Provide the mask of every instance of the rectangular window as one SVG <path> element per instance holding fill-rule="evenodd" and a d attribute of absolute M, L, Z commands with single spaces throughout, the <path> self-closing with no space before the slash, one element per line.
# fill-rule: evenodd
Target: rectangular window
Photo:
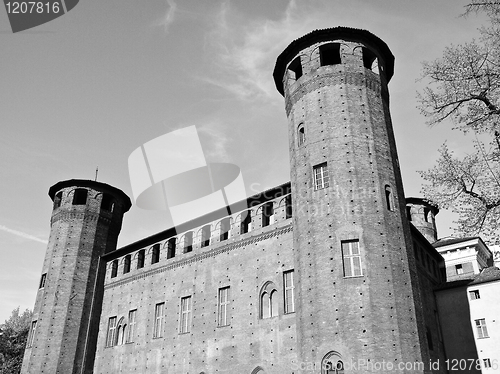
<path fill-rule="evenodd" d="M 295 312 L 294 299 L 294 272 L 295 271 L 292 270 L 284 272 L 284 306 L 285 314 L 291 313 Z"/>
<path fill-rule="evenodd" d="M 32 346 L 34 342 L 34 339 L 37 323 L 36 319 L 34 322 L 33 320 L 30 327 L 29 336 L 28 334 L 27 346 L 30 347 Z"/>
<path fill-rule="evenodd" d="M 486 326 L 485 319 L 478 319 L 476 320 L 475 321 L 476 329 L 478 337 L 479 338 L 487 338 L 489 337 Z"/>
<path fill-rule="evenodd" d="M 164 309 L 164 303 L 157 303 L 155 307 L 155 314 L 154 325 L 153 338 L 159 338 L 163 336 L 163 331 Z"/>
<path fill-rule="evenodd" d="M 458 275 L 463 274 L 463 268 L 462 264 L 457 264 L 459 265 L 455 265 L 456 274 Z"/>
<path fill-rule="evenodd" d="M 42 274 L 40 281 L 39 288 L 41 289 L 45 287 L 47 273 L 43 273 L 45 274 Z"/>
<path fill-rule="evenodd" d="M 327 167 L 327 163 L 325 161 L 325 163 L 318 165 L 314 166 L 313 170 L 314 184 L 314 189 L 317 190 L 327 188 L 329 185 L 329 179 Z"/>
<path fill-rule="evenodd" d="M 180 329 L 180 333 L 186 333 L 190 332 L 191 309 L 191 296 L 189 296 L 181 298 L 181 308 Z"/>
<path fill-rule="evenodd" d="M 114 317 L 110 317 L 108 321 L 108 325 L 106 343 L 106 347 L 111 347 L 115 345 L 116 343 L 116 328 L 117 318 L 115 315 Z"/>
<path fill-rule="evenodd" d="M 353 277 L 362 275 L 361 261 L 361 257 L 359 247 L 359 240 L 351 240 L 347 241 L 342 241 L 341 246 L 343 259 L 344 273 L 344 277 Z"/>
<path fill-rule="evenodd" d="M 129 311 L 128 320 L 128 330 L 126 340 L 127 343 L 133 342 L 135 338 L 136 322 L 136 314 L 137 310 L 135 309 L 136 310 L 131 310 Z"/>
<path fill-rule="evenodd" d="M 469 291 L 470 299 L 473 300 L 480 299 L 480 295 L 479 290 L 471 290 L 473 291 Z"/>
<path fill-rule="evenodd" d="M 490 368 L 492 367 L 491 362 L 489 358 L 485 358 L 487 359 L 483 359 L 483 367 L 486 368 Z"/>
<path fill-rule="evenodd" d="M 223 326 L 227 326 L 230 324 L 229 321 L 229 287 L 219 288 L 219 295 L 218 318 L 218 325 L 219 327 Z"/>

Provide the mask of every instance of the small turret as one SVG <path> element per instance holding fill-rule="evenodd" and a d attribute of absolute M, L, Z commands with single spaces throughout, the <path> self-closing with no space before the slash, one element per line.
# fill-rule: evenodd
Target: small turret
<path fill-rule="evenodd" d="M 51 220 L 51 230 L 38 291 L 33 312 L 33 316 L 22 368 L 22 374 L 40 373 L 49 374 L 87 373 L 92 371 L 102 301 L 103 284 L 105 273 L 105 264 L 99 260 L 102 255 L 116 249 L 118 235 L 121 229 L 123 214 L 131 208 L 131 202 L 127 195 L 120 190 L 103 183 L 86 180 L 68 180 L 59 182 L 50 188 L 49 195 L 54 202 Z"/>
<path fill-rule="evenodd" d="M 422 198 L 410 197 L 406 199 L 406 211 L 408 219 L 430 243 L 434 243 L 437 239 L 437 232 L 435 220 L 435 216 L 438 214 L 439 210 L 437 206 Z"/>

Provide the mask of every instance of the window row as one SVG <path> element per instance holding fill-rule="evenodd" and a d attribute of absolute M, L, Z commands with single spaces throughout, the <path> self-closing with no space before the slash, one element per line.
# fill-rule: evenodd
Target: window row
<path fill-rule="evenodd" d="M 118 320 L 118 316 L 113 316 L 108 319 L 108 323 L 106 341 L 106 347 L 109 347 L 133 342 L 136 335 L 137 313 L 137 309 L 129 310 L 128 319 L 122 317 Z M 276 286 L 271 282 L 267 282 L 262 288 L 260 293 L 259 314 L 259 319 L 265 319 L 278 316 L 278 294 Z M 217 327 L 225 327 L 230 325 L 231 315 L 230 302 L 231 304 L 230 286 L 218 288 L 217 315 Z M 191 295 L 180 298 L 179 311 L 179 318 L 178 333 L 183 334 L 191 332 L 191 325 L 193 306 L 192 296 Z M 294 288 L 294 274 L 293 270 L 283 272 L 283 306 L 285 314 L 295 313 Z M 152 336 L 154 338 L 159 338 L 163 337 L 167 311 L 165 306 L 165 302 L 155 303 Z"/>
<path fill-rule="evenodd" d="M 195 241 L 203 248 L 213 244 L 214 234 L 218 236 L 219 242 L 225 241 L 229 239 L 231 234 L 235 229 L 232 217 L 226 217 L 217 223 L 214 231 L 211 224 L 206 225 L 199 229 L 195 238 L 193 231 L 186 232 L 178 238 L 174 237 L 167 240 L 163 245 L 163 249 L 166 250 L 166 260 L 175 257 L 177 252 L 187 253 L 192 252 Z M 140 249 L 134 256 L 130 255 L 126 255 L 121 259 L 123 266 L 123 274 L 130 273 L 132 266 L 132 259 L 136 260 L 136 269 L 140 269 L 145 266 L 146 254 L 150 255 L 150 260 L 151 264 L 159 263 L 162 251 L 161 244 L 157 243 L 148 249 Z M 276 220 L 275 215 L 274 202 L 270 201 L 259 207 L 256 212 L 261 215 L 261 225 L 264 227 L 274 224 Z M 239 234 L 245 234 L 252 231 L 252 210 L 248 210 L 238 215 L 237 220 L 240 223 L 239 228 Z M 284 206 L 284 218 L 289 220 L 292 216 L 291 194 L 282 199 Z M 119 259 L 111 261 L 111 278 L 118 276 Z"/>
<path fill-rule="evenodd" d="M 340 48 L 341 47 L 340 43 L 327 43 L 319 46 L 319 66 L 330 66 L 342 64 L 342 56 Z M 369 49 L 365 47 L 362 47 L 362 61 L 365 68 L 377 73 L 378 73 L 378 64 L 376 55 Z M 293 80 L 297 80 L 304 74 L 303 69 L 303 61 L 301 60 L 301 56 L 297 56 L 288 66 L 288 77 Z"/>
<path fill-rule="evenodd" d="M 327 166 L 327 162 L 326 162 L 313 166 L 313 181 L 314 189 L 317 190 L 323 189 L 329 187 L 329 175 Z M 385 202 L 387 210 L 391 211 L 395 211 L 394 204 L 394 198 L 391 186 L 386 184 L 384 188 L 385 198 Z M 305 136 L 302 132 L 302 139 L 305 140 Z M 299 130 L 304 130 L 303 125 Z M 298 138 L 301 139 L 301 137 Z"/>
<path fill-rule="evenodd" d="M 88 198 L 88 190 L 84 188 L 76 188 L 73 193 L 72 205 L 86 205 Z M 101 204 L 101 210 L 109 212 L 113 212 L 114 208 L 114 204 L 113 197 L 107 193 L 103 193 Z M 63 195 L 63 191 L 59 191 L 54 197 L 53 205 L 53 209 L 59 208 L 61 206 L 62 202 Z"/>

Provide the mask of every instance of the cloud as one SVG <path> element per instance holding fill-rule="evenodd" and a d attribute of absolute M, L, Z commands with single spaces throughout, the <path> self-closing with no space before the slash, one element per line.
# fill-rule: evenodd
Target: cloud
<path fill-rule="evenodd" d="M 169 7 L 168 8 L 165 14 L 159 23 L 159 25 L 163 27 L 166 34 L 167 33 L 168 33 L 169 28 L 172 23 L 174 22 L 176 14 L 177 9 L 177 5 L 174 0 L 166 0 L 167 3 Z"/>
<path fill-rule="evenodd" d="M 0 230 L 7 232 L 12 234 L 29 240 L 35 241 L 46 244 L 49 242 L 46 240 L 44 240 L 32 235 L 19 231 L 11 229 L 3 225 L 0 225 Z"/>
<path fill-rule="evenodd" d="M 299 3 L 294 0 L 290 0 L 277 19 L 247 19 L 232 5 L 228 2 L 223 2 L 214 17 L 212 32 L 207 36 L 206 49 L 215 71 L 210 77 L 200 77 L 203 81 L 221 88 L 240 99 L 247 100 L 271 100 L 280 105 L 282 101 L 277 94 L 271 74 L 273 70 L 276 58 L 292 40 L 318 28 L 331 27 L 330 11 L 325 11 L 325 7 L 329 7 L 327 2 L 321 1 L 313 8 L 307 3 Z"/>
<path fill-rule="evenodd" d="M 208 162 L 230 162 L 230 157 L 227 149 L 230 139 L 228 135 L 230 132 L 218 120 L 205 122 L 204 124 L 196 126 L 203 148 L 206 157 Z"/>

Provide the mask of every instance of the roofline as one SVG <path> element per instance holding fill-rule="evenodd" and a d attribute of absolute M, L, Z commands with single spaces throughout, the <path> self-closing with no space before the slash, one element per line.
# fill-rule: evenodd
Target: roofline
<path fill-rule="evenodd" d="M 498 282 L 500 281 L 500 277 L 494 279 L 478 280 L 473 280 L 470 284 L 469 282 L 468 286 L 474 286 L 480 284 L 488 283 L 493 282 Z M 480 275 L 479 273 L 478 276 Z"/>
<path fill-rule="evenodd" d="M 73 179 L 58 182 L 49 188 L 48 195 L 53 201 L 56 193 L 64 188 L 71 187 L 86 187 L 94 189 L 108 192 L 119 197 L 123 200 L 124 204 L 124 212 L 127 212 L 131 207 L 131 201 L 127 194 L 126 194 L 121 190 L 108 184 L 91 180 Z"/>
<path fill-rule="evenodd" d="M 176 226 L 170 227 L 164 230 L 126 245 L 114 251 L 105 254 L 101 257 L 107 260 L 115 258 L 134 250 L 147 247 L 191 229 L 198 227 L 204 223 L 210 222 L 228 216 L 227 211 L 227 207 L 224 207 L 206 214 Z M 279 196 L 284 196 L 289 193 L 278 194 L 283 191 L 290 191 L 291 187 L 291 182 L 287 182 L 251 196 L 232 205 L 238 206 L 240 203 L 247 202 L 248 209 L 254 206 L 270 200 Z"/>
<path fill-rule="evenodd" d="M 438 241 L 443 239 L 439 239 L 437 242 L 433 243 L 433 246 L 437 249 L 446 246 L 457 246 L 458 244 L 462 244 L 468 241 L 478 240 L 477 241 L 478 243 L 485 248 L 488 253 L 492 256 L 494 255 L 486 244 L 482 239 L 481 237 L 477 236 L 476 237 L 460 238 L 456 238 L 457 240 L 452 243 L 448 244 L 446 242 L 438 243 L 440 242 Z"/>
<path fill-rule="evenodd" d="M 386 43 L 373 34 L 365 30 L 340 26 L 335 28 L 319 29 L 315 30 L 293 41 L 277 58 L 273 75 L 276 87 L 279 92 L 284 96 L 283 79 L 287 64 L 303 49 L 317 42 L 330 41 L 334 38 L 349 41 L 357 41 L 365 43 L 376 48 L 382 58 L 385 67 L 384 72 L 388 83 L 394 72 L 394 62 L 395 58 Z"/>
<path fill-rule="evenodd" d="M 409 204 L 413 203 L 421 205 L 426 205 L 433 209 L 433 214 L 436 215 L 439 213 L 439 208 L 437 204 L 427 199 L 418 197 L 406 197 L 405 200 L 406 204 L 411 203 Z"/>

